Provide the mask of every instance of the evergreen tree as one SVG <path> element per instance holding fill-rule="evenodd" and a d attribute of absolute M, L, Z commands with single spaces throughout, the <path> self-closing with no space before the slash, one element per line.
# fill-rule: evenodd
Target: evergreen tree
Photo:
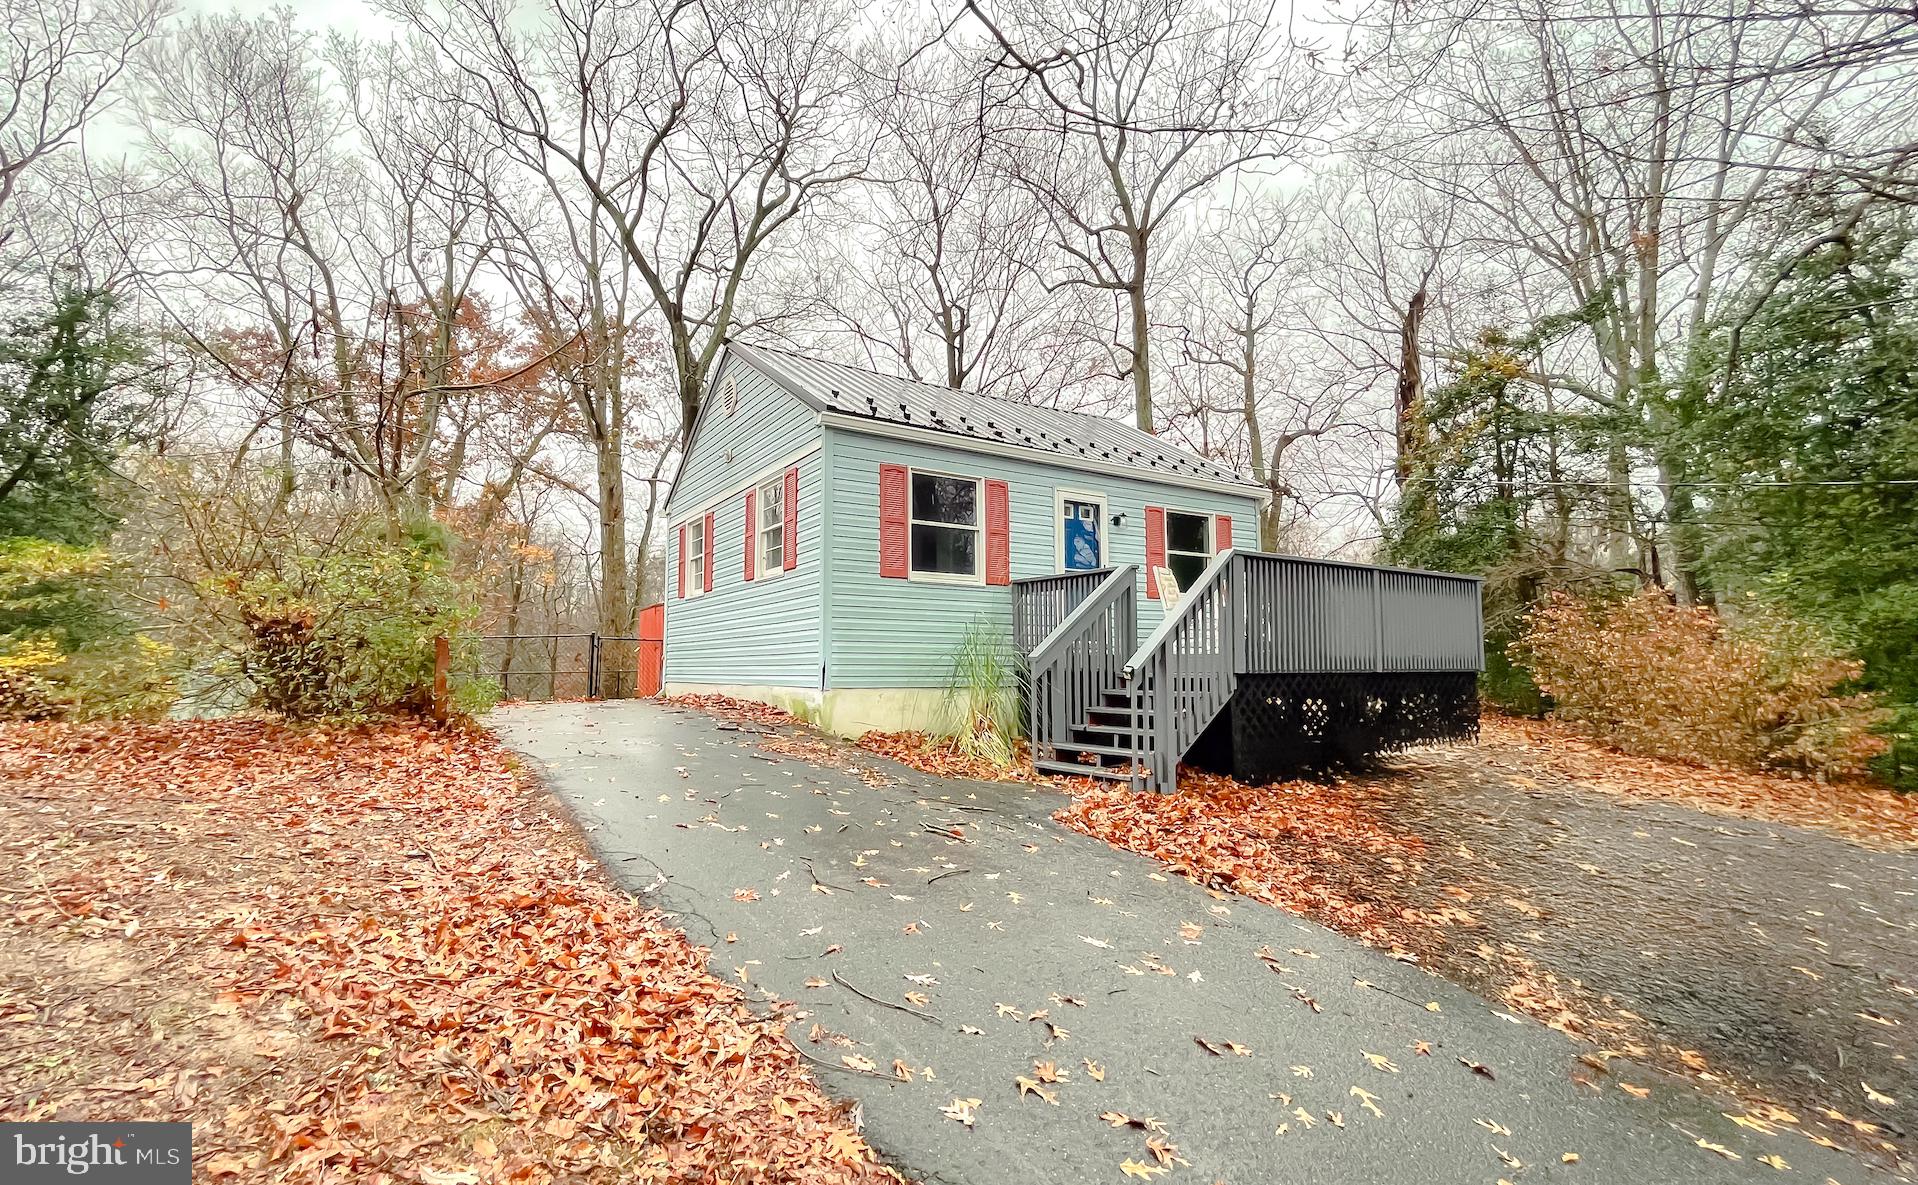
<path fill-rule="evenodd" d="M 1686 383 L 1696 468 L 1707 476 L 1714 533 L 1707 564 L 1728 601 L 1752 597 L 1771 600 L 1828 629 L 1866 664 L 1867 684 L 1887 694 L 1901 710 L 1892 762 L 1898 781 L 1918 782 L 1918 505 L 1918 238 L 1908 211 L 1863 221 L 1801 259 L 1773 261 L 1761 275 L 1787 274 L 1774 290 L 1753 297 L 1740 321 L 1720 327 L 1709 367 Z"/>
<path fill-rule="evenodd" d="M 114 525 L 110 490 L 115 452 L 137 428 L 146 368 L 140 340 L 116 326 L 112 294 L 99 290 L 73 289 L 61 292 L 47 308 L 18 316 L 0 329 L 0 537 L 25 536 L 78 545 L 97 541 Z"/>

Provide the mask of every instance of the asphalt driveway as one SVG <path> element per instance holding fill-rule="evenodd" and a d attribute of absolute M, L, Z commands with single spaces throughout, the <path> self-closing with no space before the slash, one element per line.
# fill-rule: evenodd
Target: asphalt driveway
<path fill-rule="evenodd" d="M 513 706 L 488 720 L 575 813 L 608 869 L 711 947 L 714 971 L 795 1007 L 789 1031 L 830 1091 L 859 1101 L 868 1138 L 894 1165 L 925 1182 L 1114 1182 L 1154 1171 L 1168 1154 L 1174 1179 L 1234 1182 L 1697 1182 L 1772 1179 L 1788 1164 L 1796 1179 L 1863 1181 L 1856 1163 L 1783 1127 L 1774 1128 L 1679 1081 L 1614 1059 L 1600 1068 L 1580 1059 L 1587 1049 L 1439 978 L 1274 908 L 1212 895 L 1140 858 L 1062 829 L 1048 818 L 1061 798 L 1016 786 L 941 780 L 862 754 L 853 769 L 807 758 L 814 741 L 768 750 L 765 737 L 674 705 L 631 702 Z"/>

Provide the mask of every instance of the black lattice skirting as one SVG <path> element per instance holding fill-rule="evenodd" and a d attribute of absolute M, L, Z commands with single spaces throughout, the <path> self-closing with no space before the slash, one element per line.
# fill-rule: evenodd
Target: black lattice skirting
<path fill-rule="evenodd" d="M 1423 742 L 1475 738 L 1480 728 L 1476 676 L 1472 671 L 1407 673 L 1239 675 L 1235 697 L 1187 757 L 1187 762 L 1255 784 L 1308 773 L 1364 769 L 1380 754 Z"/>

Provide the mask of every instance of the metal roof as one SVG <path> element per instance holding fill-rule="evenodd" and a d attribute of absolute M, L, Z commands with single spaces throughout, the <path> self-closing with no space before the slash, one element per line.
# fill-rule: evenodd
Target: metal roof
<path fill-rule="evenodd" d="M 728 342 L 727 350 L 817 410 L 1091 460 L 1176 482 L 1179 478 L 1252 485 L 1230 468 L 1173 445 L 1121 421 L 1092 414 L 1064 411 L 932 384 L 822 360 L 771 347 Z"/>

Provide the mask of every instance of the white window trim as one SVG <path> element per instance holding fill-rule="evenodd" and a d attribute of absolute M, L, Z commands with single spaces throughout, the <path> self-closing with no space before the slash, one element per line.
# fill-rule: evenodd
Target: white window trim
<path fill-rule="evenodd" d="M 1164 507 L 1166 516 L 1164 552 L 1167 570 L 1171 570 L 1171 559 L 1175 554 L 1186 556 L 1202 554 L 1171 548 L 1172 535 L 1170 518 L 1174 514 L 1202 519 L 1205 523 L 1204 536 L 1207 550 L 1203 553 L 1207 567 L 1218 554 L 1217 537 L 1217 514 L 1190 511 L 1172 507 Z"/>
<path fill-rule="evenodd" d="M 684 537 L 686 545 L 680 559 L 681 565 L 685 574 L 683 599 L 693 599 L 705 594 L 704 568 L 706 549 L 706 542 L 704 538 L 705 521 L 703 516 L 684 523 Z M 699 547 L 691 546 L 693 536 L 696 531 L 701 535 Z M 699 575 L 695 578 L 693 560 L 696 556 L 699 562 Z"/>
<path fill-rule="evenodd" d="M 786 518 L 795 509 L 785 504 L 785 469 L 763 479 L 755 487 L 755 515 L 763 518 L 766 491 L 770 487 L 778 492 L 781 517 L 778 527 L 782 537 L 782 550 L 781 565 L 768 565 L 765 535 L 770 528 L 763 528 L 757 522 L 751 525 L 753 545 L 755 550 L 754 583 L 776 579 L 784 575 L 784 541 Z"/>
<path fill-rule="evenodd" d="M 907 471 L 906 495 L 907 507 L 907 543 L 908 581 L 933 584 L 980 586 L 985 584 L 986 550 L 986 532 L 985 479 L 979 476 L 927 468 L 909 467 Z M 913 525 L 921 525 L 974 531 L 977 537 L 975 549 L 975 572 L 970 574 L 922 572 L 913 567 L 911 537 Z M 973 482 L 976 490 L 975 499 L 977 522 L 970 527 L 960 524 L 913 518 L 912 478 L 918 474 Z"/>
<path fill-rule="evenodd" d="M 1094 503 L 1099 506 L 1098 537 L 1100 552 L 1097 568 L 1108 567 L 1110 560 L 1109 521 L 1110 513 L 1107 495 L 1083 490 L 1055 488 L 1055 569 L 1062 574 L 1067 572 L 1064 533 L 1064 510 L 1067 500 Z"/>

